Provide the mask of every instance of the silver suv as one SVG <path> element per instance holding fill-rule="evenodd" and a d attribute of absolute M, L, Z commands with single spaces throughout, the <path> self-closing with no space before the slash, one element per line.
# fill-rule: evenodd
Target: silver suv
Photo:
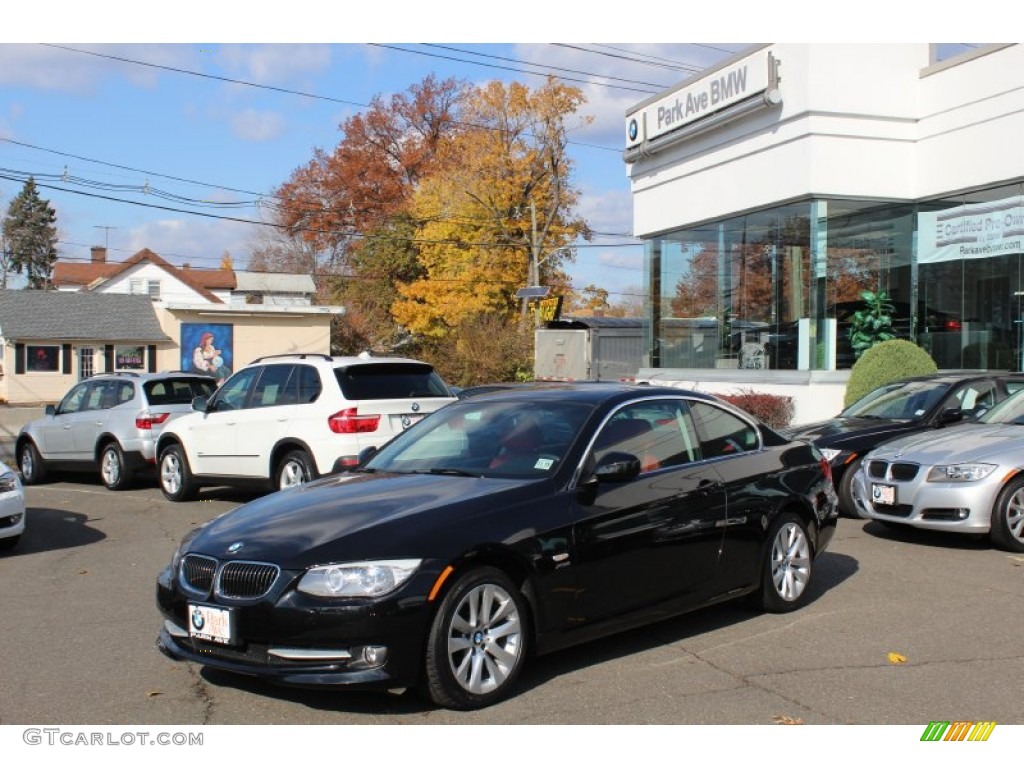
<path fill-rule="evenodd" d="M 201 398 L 192 405 L 197 412 L 176 420 L 158 439 L 160 485 L 166 497 L 174 502 L 194 499 L 202 485 L 239 485 L 283 489 L 358 463 L 357 456 L 365 448 L 380 446 L 428 414 L 455 400 L 451 390 L 428 363 L 403 358 L 337 357 L 310 353 L 261 357 L 233 374 L 210 399 Z"/>
<path fill-rule="evenodd" d="M 172 420 L 191 411 L 191 403 L 195 397 L 211 395 L 217 389 L 214 378 L 185 372 L 141 373 L 118 372 L 98 375 L 75 384 L 56 407 L 48 405 L 42 418 L 27 423 L 18 434 L 15 451 L 23 482 L 29 485 L 43 482 L 51 470 L 99 471 L 104 485 L 111 490 L 121 490 L 129 486 L 138 472 L 155 468 L 157 437 Z"/>

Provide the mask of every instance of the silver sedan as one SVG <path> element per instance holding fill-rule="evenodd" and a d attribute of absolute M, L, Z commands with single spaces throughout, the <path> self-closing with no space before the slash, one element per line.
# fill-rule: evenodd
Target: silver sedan
<path fill-rule="evenodd" d="M 894 526 L 909 526 L 922 529 L 989 535 L 995 547 L 1024 553 L 1024 392 L 1018 392 L 986 413 L 979 421 L 906 437 L 885 444 L 867 454 L 853 481 L 852 493 L 859 516 Z"/>

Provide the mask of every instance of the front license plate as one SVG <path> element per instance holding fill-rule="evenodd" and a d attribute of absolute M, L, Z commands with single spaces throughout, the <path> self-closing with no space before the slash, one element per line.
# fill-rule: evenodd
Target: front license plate
<path fill-rule="evenodd" d="M 193 638 L 226 645 L 235 643 L 233 614 L 230 609 L 221 608 L 203 605 L 189 604 L 189 633 Z"/>
<path fill-rule="evenodd" d="M 891 485 L 877 484 L 872 484 L 872 499 L 874 504 L 878 505 L 895 506 L 897 502 L 896 487 Z"/>
<path fill-rule="evenodd" d="M 424 414 L 403 414 L 401 415 L 392 415 L 392 428 L 396 431 L 405 430 L 424 418 Z"/>

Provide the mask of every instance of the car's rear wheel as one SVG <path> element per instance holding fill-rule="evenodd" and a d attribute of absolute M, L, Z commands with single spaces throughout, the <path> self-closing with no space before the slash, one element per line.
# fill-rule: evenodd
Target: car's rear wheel
<path fill-rule="evenodd" d="M 294 450 L 287 453 L 279 464 L 276 472 L 277 486 L 279 490 L 299 485 L 315 478 L 310 458 L 306 452 L 301 450 Z"/>
<path fill-rule="evenodd" d="M 47 470 L 44 462 L 33 442 L 29 441 L 24 444 L 19 452 L 18 463 L 23 483 L 27 485 L 42 483 L 46 478 Z"/>
<path fill-rule="evenodd" d="M 173 444 L 166 447 L 160 456 L 159 469 L 160 483 L 162 491 L 169 500 L 177 502 L 194 500 L 197 496 L 199 488 L 193 477 L 183 450 L 180 445 Z"/>
<path fill-rule="evenodd" d="M 116 491 L 125 489 L 131 484 L 132 474 L 127 468 L 123 451 L 117 442 L 112 442 L 103 447 L 100 460 L 100 472 L 103 483 L 108 489 Z"/>
<path fill-rule="evenodd" d="M 993 508 L 990 529 L 990 537 L 994 545 L 1002 549 L 1018 552 L 1024 552 L 1024 477 L 1018 476 L 1010 480 L 998 495 Z"/>
<path fill-rule="evenodd" d="M 528 618 L 526 602 L 519 590 L 502 571 L 491 567 L 482 567 L 468 571 L 458 578 L 443 600 L 434 619 L 428 639 L 425 661 L 426 688 L 430 698 L 437 705 L 454 709 L 477 709 L 496 703 L 511 692 L 525 660 L 527 648 Z"/>
<path fill-rule="evenodd" d="M 775 612 L 787 612 L 799 608 L 806 602 L 812 574 L 813 562 L 810 541 L 805 524 L 796 514 L 786 512 L 780 515 L 773 524 L 767 545 L 762 577 L 761 606 L 764 610 Z"/>

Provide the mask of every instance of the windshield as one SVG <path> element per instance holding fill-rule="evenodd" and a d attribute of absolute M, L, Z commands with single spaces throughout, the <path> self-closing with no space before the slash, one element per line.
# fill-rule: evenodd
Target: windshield
<path fill-rule="evenodd" d="M 470 400 L 445 406 L 389 443 L 362 467 L 363 471 L 414 473 L 462 474 L 483 477 L 535 477 L 550 476 L 559 468 L 591 411 L 590 406 L 577 403 L 548 403 L 517 400 L 492 402 Z"/>
<path fill-rule="evenodd" d="M 1019 390 L 984 414 L 978 419 L 978 423 L 995 424 L 1005 423 L 1024 424 L 1024 390 Z"/>
<path fill-rule="evenodd" d="M 907 420 L 919 419 L 940 402 L 949 389 L 949 384 L 941 382 L 916 382 L 897 382 L 874 390 L 842 412 L 842 417 L 853 417 Z"/>

